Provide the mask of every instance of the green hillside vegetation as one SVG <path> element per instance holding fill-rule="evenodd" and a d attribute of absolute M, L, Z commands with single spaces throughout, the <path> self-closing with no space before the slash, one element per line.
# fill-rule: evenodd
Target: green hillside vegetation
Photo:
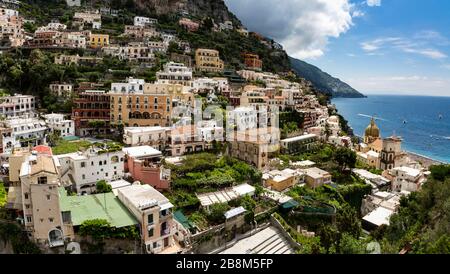
<path fill-rule="evenodd" d="M 412 193 L 406 198 L 402 199 L 398 213 L 392 216 L 388 227 L 381 227 L 375 234 L 377 237 L 382 238 L 382 246 L 385 253 L 397 253 L 404 248 L 410 250 L 410 253 L 425 254 L 446 254 L 450 253 L 450 165 L 445 166 L 435 166 L 431 168 L 432 176 L 423 187 L 421 191 Z"/>
<path fill-rule="evenodd" d="M 312 65 L 300 60 L 291 57 L 290 60 L 292 68 L 299 76 L 304 78 L 312 82 L 315 86 L 319 90 L 334 97 L 342 97 L 359 98 L 364 96 L 356 90 L 347 84 L 338 79 L 333 77 L 327 73 Z"/>

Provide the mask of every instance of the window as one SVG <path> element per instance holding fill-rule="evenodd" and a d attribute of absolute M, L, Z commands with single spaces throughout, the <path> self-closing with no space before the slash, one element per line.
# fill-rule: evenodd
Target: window
<path fill-rule="evenodd" d="M 47 184 L 47 177 L 43 176 L 45 177 L 39 177 L 38 180 L 38 184 Z"/>
<path fill-rule="evenodd" d="M 153 237 L 154 233 L 154 229 L 152 228 L 151 227 L 148 231 L 148 237 Z"/>
<path fill-rule="evenodd" d="M 85 162 L 81 162 L 81 168 L 83 168 L 87 165 L 86 164 Z"/>
<path fill-rule="evenodd" d="M 27 216 L 26 219 L 26 220 L 28 223 L 32 222 L 32 217 L 31 216 Z"/>
<path fill-rule="evenodd" d="M 54 220 L 54 218 L 49 218 L 49 222 L 53 222 Z"/>
<path fill-rule="evenodd" d="M 50 200 L 51 198 L 52 197 L 48 194 L 49 195 L 46 195 L 47 200 Z"/>
<path fill-rule="evenodd" d="M 148 220 L 147 220 L 149 225 L 153 224 L 153 220 L 154 222 L 153 218 L 153 214 L 149 214 L 148 216 Z"/>
<path fill-rule="evenodd" d="M 25 200 L 26 199 L 28 199 L 28 193 L 24 193 Z"/>
<path fill-rule="evenodd" d="M 108 177 L 108 173 L 105 173 L 105 177 Z"/>
<path fill-rule="evenodd" d="M 82 174 L 82 178 L 84 181 L 85 177 L 85 174 Z"/>
<path fill-rule="evenodd" d="M 30 204 L 26 204 L 26 209 L 29 209 L 30 208 Z"/>
<path fill-rule="evenodd" d="M 101 166 L 102 165 L 102 161 L 99 161 L 99 165 Z"/>

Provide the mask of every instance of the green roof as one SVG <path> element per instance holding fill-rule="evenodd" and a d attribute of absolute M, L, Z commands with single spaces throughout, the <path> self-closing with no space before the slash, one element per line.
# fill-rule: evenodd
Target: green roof
<path fill-rule="evenodd" d="M 175 212 L 174 211 L 174 216 L 175 220 L 182 224 L 186 229 L 190 229 L 194 228 L 194 226 L 191 221 L 188 220 L 186 216 L 182 213 L 183 212 L 179 210 Z"/>
<path fill-rule="evenodd" d="M 289 201 L 284 203 L 283 205 L 282 203 L 282 207 L 285 209 L 290 209 L 295 208 L 299 206 L 299 203 L 296 201 L 292 199 L 290 200 Z"/>
<path fill-rule="evenodd" d="M 73 226 L 80 226 L 84 221 L 96 219 L 103 219 L 108 221 L 113 226 L 119 228 L 138 224 L 137 220 L 121 202 L 117 199 L 113 193 L 100 194 L 80 196 L 68 196 L 66 190 L 62 187 L 59 188 L 60 198 L 60 206 L 62 212 L 71 212 L 71 218 Z"/>

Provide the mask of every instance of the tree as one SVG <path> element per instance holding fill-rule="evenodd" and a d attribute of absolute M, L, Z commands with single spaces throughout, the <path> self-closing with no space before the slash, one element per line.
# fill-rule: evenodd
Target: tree
<path fill-rule="evenodd" d="M 343 171 L 347 168 L 354 168 L 356 164 L 357 158 L 357 156 L 355 152 L 350 149 L 343 147 L 341 147 L 336 150 L 334 155 L 334 159 L 338 164 L 341 169 L 341 171 Z"/>
<path fill-rule="evenodd" d="M 346 205 L 337 213 L 336 218 L 336 225 L 340 233 L 347 233 L 357 239 L 360 237 L 362 229 L 361 227 L 361 223 L 358 217 L 358 215 L 354 209 L 348 205 Z"/>
<path fill-rule="evenodd" d="M 366 252 L 366 246 L 364 242 L 360 240 L 356 239 L 351 235 L 347 233 L 343 233 L 339 243 L 339 253 L 342 254 L 365 254 Z"/>
<path fill-rule="evenodd" d="M 334 226 L 330 225 L 326 225 L 322 224 L 319 228 L 317 232 L 320 238 L 321 245 L 325 248 L 327 255 L 331 250 L 333 246 L 336 246 L 337 242 L 338 242 L 340 237 L 340 233 Z"/>
<path fill-rule="evenodd" d="M 50 134 L 49 135 L 49 141 L 51 146 L 55 146 L 60 142 L 62 138 L 61 137 L 61 131 L 59 130 L 55 130 Z"/>
<path fill-rule="evenodd" d="M 96 185 L 97 193 L 107 193 L 112 192 L 112 186 L 108 184 L 107 183 L 105 180 L 99 180 Z"/>
<path fill-rule="evenodd" d="M 229 210 L 229 205 L 225 203 L 221 203 L 217 204 L 214 204 L 210 206 L 210 212 L 207 216 L 208 220 L 212 223 L 217 224 L 223 223 L 225 220 L 225 215 L 224 217 L 225 212 Z"/>

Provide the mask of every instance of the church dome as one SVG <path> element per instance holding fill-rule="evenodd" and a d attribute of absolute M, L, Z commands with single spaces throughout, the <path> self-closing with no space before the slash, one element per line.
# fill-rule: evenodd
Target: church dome
<path fill-rule="evenodd" d="M 371 124 L 366 128 L 365 133 L 365 137 L 379 138 L 380 136 L 380 130 L 376 124 L 375 125 L 375 121 L 372 117 Z"/>

